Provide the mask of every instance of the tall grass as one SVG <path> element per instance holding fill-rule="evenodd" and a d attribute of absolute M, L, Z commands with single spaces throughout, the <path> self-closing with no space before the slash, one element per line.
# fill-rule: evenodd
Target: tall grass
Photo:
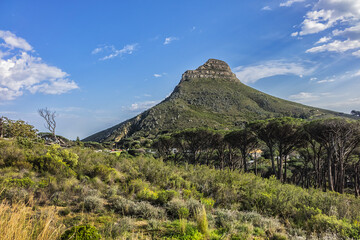
<path fill-rule="evenodd" d="M 4 201 L 0 202 L 0 238 L 3 240 L 47 240 L 58 239 L 62 232 L 63 232 L 64 226 L 60 224 L 57 218 L 56 213 L 53 207 L 49 207 L 38 211 L 32 209 L 31 204 L 20 203 L 16 203 L 10 204 Z"/>

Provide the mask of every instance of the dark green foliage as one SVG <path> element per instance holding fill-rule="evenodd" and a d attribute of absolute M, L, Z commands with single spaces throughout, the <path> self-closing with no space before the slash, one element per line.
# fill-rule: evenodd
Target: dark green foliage
<path fill-rule="evenodd" d="M 8 138 L 20 137 L 25 138 L 33 139 L 37 138 L 37 134 L 38 130 L 37 130 L 31 125 L 21 120 L 17 120 L 17 121 L 9 119 L 5 117 L 2 117 L 2 129 L 3 137 Z M 1 131 L 0 133 L 0 138 L 1 136 Z"/>
<path fill-rule="evenodd" d="M 97 240 L 101 239 L 101 236 L 96 228 L 90 225 L 80 225 L 78 226 L 72 227 L 72 228 L 66 231 L 65 232 L 61 237 L 61 240 L 70 240 L 74 239 L 79 240 Z"/>

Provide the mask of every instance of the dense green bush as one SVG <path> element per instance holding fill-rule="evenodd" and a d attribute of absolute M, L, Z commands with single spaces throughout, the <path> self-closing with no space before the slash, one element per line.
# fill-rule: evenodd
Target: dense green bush
<path fill-rule="evenodd" d="M 61 240 L 70 240 L 74 239 L 79 240 L 97 240 L 101 239 L 101 236 L 96 228 L 90 225 L 78 225 L 80 226 L 75 226 L 68 230 L 61 236 Z"/>

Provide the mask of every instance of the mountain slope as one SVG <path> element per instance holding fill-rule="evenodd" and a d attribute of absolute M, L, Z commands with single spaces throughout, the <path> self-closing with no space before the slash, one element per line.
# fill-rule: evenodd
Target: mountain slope
<path fill-rule="evenodd" d="M 335 112 L 311 107 L 274 97 L 247 86 L 239 81 L 226 63 L 222 61 L 214 59 L 209 59 L 206 63 L 195 70 L 189 70 L 184 73 L 180 82 L 169 97 L 157 105 L 131 119 L 103 131 L 99 132 L 84 139 L 84 141 L 95 141 L 100 142 L 113 141 L 117 142 L 123 138 L 134 135 L 148 136 L 149 134 L 154 135 L 165 132 L 195 127 L 209 127 L 217 129 L 230 129 L 240 125 L 244 122 L 254 120 L 275 117 L 289 116 L 297 118 L 312 119 L 339 116 L 344 116 L 345 114 Z"/>

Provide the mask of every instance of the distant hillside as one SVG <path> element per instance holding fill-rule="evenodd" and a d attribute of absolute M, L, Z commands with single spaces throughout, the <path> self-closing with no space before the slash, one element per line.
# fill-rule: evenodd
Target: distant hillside
<path fill-rule="evenodd" d="M 195 70 L 189 70 L 184 73 L 180 82 L 175 88 L 171 95 L 159 104 L 140 114 L 135 117 L 110 128 L 87 137 L 83 141 L 94 141 L 98 142 L 119 141 L 123 138 L 135 135 L 142 136 L 156 135 L 161 133 L 195 127 L 208 127 L 216 129 L 231 129 L 248 121 L 286 116 L 307 119 L 325 118 L 339 116 L 351 117 L 350 115 L 312 107 L 289 101 L 274 97 L 247 86 L 239 81 L 226 63 L 220 60 L 213 59 L 209 59 L 206 63 Z"/>

